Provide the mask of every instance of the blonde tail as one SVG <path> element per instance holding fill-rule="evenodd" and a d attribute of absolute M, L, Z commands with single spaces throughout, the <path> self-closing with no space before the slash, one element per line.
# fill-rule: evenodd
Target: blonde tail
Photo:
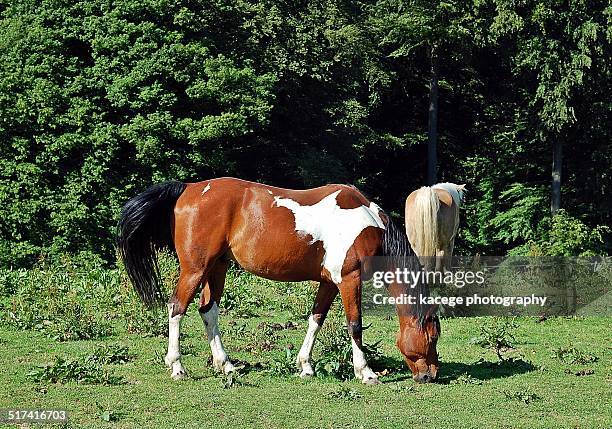
<path fill-rule="evenodd" d="M 418 257 L 436 257 L 438 235 L 438 222 L 439 200 L 437 194 L 433 191 L 431 187 L 422 187 L 417 191 L 414 202 L 413 215 L 412 219 L 410 219 L 411 225 L 414 231 L 414 249 Z M 433 258 L 429 259 L 433 262 Z"/>

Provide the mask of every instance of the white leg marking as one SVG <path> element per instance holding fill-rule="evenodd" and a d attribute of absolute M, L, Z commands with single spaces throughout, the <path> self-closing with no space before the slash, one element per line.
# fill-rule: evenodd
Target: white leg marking
<path fill-rule="evenodd" d="M 177 315 L 173 317 L 172 315 L 174 304 L 168 304 L 169 330 L 168 351 L 165 360 L 165 364 L 172 369 L 172 378 L 178 380 L 186 377 L 186 371 L 180 361 L 180 342 L 179 338 L 180 334 L 180 325 L 183 315 Z"/>
<path fill-rule="evenodd" d="M 365 384 L 378 384 L 378 377 L 369 367 L 366 360 L 363 352 L 357 345 L 354 339 L 351 338 L 352 345 L 353 357 L 354 372 L 356 377 L 361 380 Z"/>
<path fill-rule="evenodd" d="M 204 323 L 210 345 L 213 358 L 213 366 L 218 370 L 226 374 L 236 371 L 234 365 L 229 361 L 228 356 L 224 349 L 221 338 L 220 332 L 218 326 L 218 321 L 219 309 L 216 302 L 214 302 L 211 308 L 206 313 L 200 313 Z"/>
<path fill-rule="evenodd" d="M 308 329 L 303 343 L 297 357 L 297 366 L 300 371 L 300 377 L 306 377 L 314 375 L 314 371 L 311 364 L 311 356 L 317 334 L 321 327 L 314 319 L 315 318 L 311 315 L 308 321 Z"/>

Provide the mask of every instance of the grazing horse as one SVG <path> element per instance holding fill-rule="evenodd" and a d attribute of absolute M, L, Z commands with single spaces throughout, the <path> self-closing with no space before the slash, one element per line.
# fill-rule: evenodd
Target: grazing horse
<path fill-rule="evenodd" d="M 150 307 L 164 303 L 156 259 L 156 249 L 167 246 L 176 251 L 180 265 L 180 276 L 175 289 L 167 304 L 169 321 L 169 342 L 165 362 L 172 370 L 172 379 L 182 379 L 187 374 L 181 362 L 179 335 L 181 320 L 200 286 L 202 290 L 198 308 L 210 343 L 214 367 L 227 374 L 235 370 L 223 346 L 218 326 L 219 304 L 222 296 L 226 274 L 230 261 L 234 261 L 247 271 L 261 277 L 279 281 L 318 281 L 319 285 L 304 341 L 296 360 L 301 377 L 314 375 L 311 358 L 315 339 L 335 297 L 340 293 L 352 343 L 354 374 L 366 384 L 378 384 L 377 375 L 368 367 L 362 345 L 362 261 L 369 256 L 399 253 L 411 254 L 404 232 L 397 229 L 376 204 L 370 202 L 354 187 L 343 185 L 330 185 L 308 190 L 289 190 L 232 178 L 218 178 L 197 183 L 169 182 L 155 185 L 128 201 L 123 208 L 118 228 L 118 247 L 129 277 L 142 300 Z M 422 382 L 433 381 L 437 376 L 439 366 L 436 343 L 439 332 L 439 322 L 433 310 L 418 313 L 397 307 L 400 323 L 397 344 L 416 381 Z M 391 294 L 399 288 L 389 287 Z"/>
<path fill-rule="evenodd" d="M 465 191 L 465 184 L 461 185 L 450 183 L 440 183 L 430 187 L 423 187 L 411 193 L 406 200 L 405 207 L 405 224 L 407 237 L 413 249 L 427 270 L 434 268 L 433 257 L 435 257 L 435 271 L 442 271 L 450 269 L 455 237 L 458 229 L 460 207 L 463 201 Z"/>

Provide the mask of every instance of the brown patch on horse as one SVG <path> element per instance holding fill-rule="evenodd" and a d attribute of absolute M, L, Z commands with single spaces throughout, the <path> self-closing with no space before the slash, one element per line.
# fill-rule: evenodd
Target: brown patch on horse
<path fill-rule="evenodd" d="M 345 185 L 340 185 L 341 191 L 336 197 L 336 201 L 339 207 L 343 209 L 353 209 L 362 206 L 369 206 L 370 202 L 361 194 L 357 192 L 355 192 L 355 188 Z"/>

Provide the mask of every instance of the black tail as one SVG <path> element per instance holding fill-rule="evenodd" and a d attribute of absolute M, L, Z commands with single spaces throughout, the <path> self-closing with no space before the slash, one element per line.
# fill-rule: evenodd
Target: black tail
<path fill-rule="evenodd" d="M 128 201 L 123 207 L 118 226 L 118 238 L 117 243 L 119 251 L 129 277 L 143 302 L 149 307 L 155 307 L 164 303 L 159 270 L 156 255 L 156 249 L 167 247 L 174 249 L 171 228 L 173 210 L 177 200 L 186 188 L 184 183 L 173 181 L 154 185 Z"/>

